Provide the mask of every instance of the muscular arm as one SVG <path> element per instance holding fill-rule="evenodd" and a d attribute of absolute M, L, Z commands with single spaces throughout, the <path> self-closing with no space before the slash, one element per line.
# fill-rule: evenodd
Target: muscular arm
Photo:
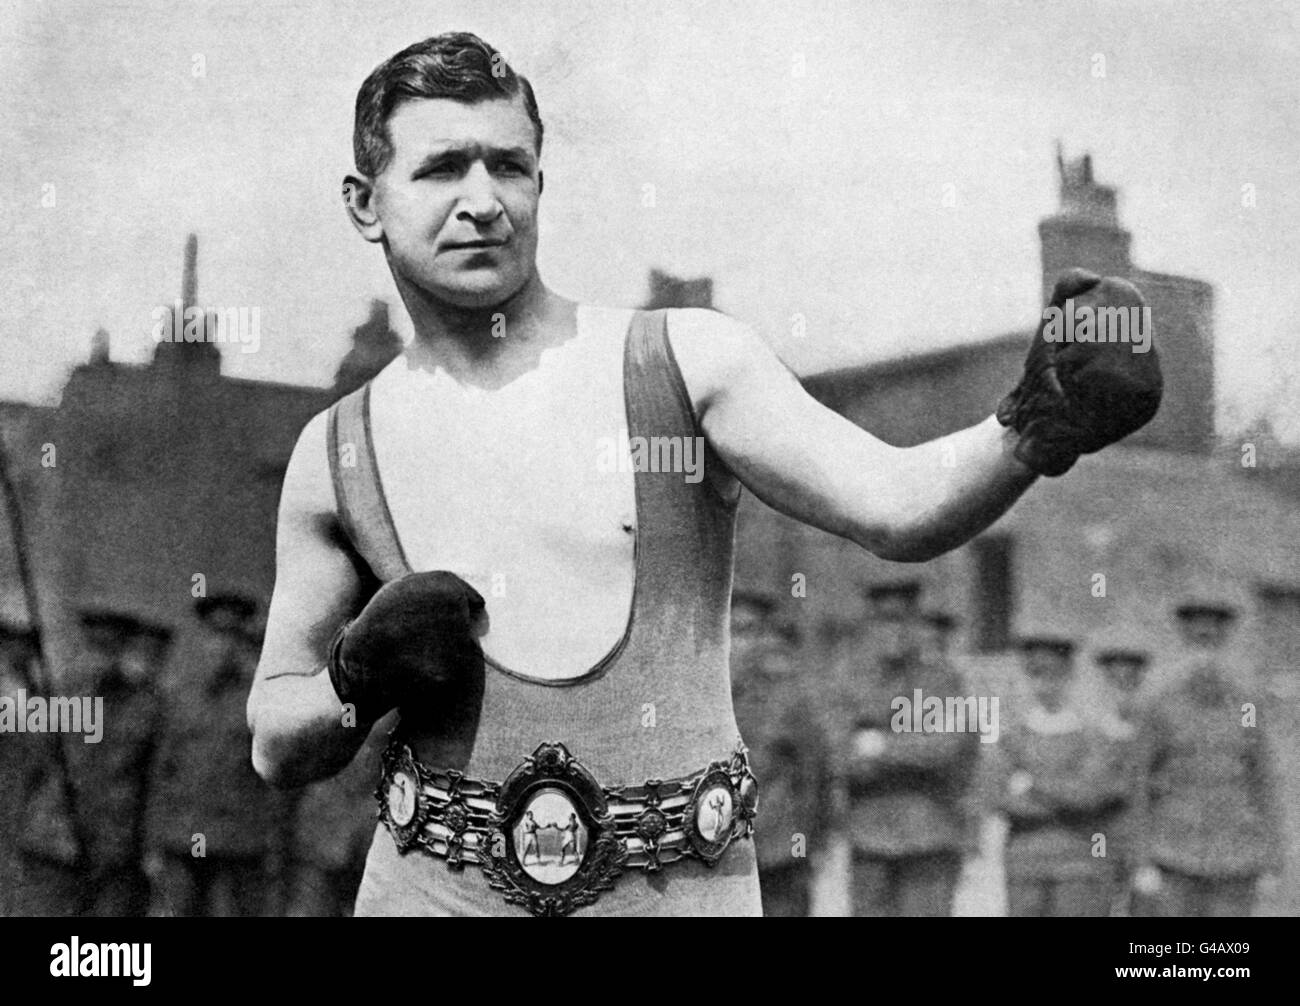
<path fill-rule="evenodd" d="M 708 443 L 736 477 L 762 501 L 791 517 L 853 541 L 882 558 L 898 561 L 926 561 L 962 544 L 997 520 L 1033 481 L 1034 473 L 1012 456 L 1016 436 L 991 417 L 975 426 L 913 448 L 892 448 L 813 399 L 761 339 L 742 324 L 712 311 L 678 311 L 671 317 L 670 341 Z"/>
<path fill-rule="evenodd" d="M 365 599 L 363 581 L 349 550 L 344 545 L 337 522 L 328 465 L 325 416 L 313 418 L 299 438 L 285 476 L 278 519 L 276 579 L 263 648 L 247 707 L 254 768 L 262 777 L 276 786 L 297 786 L 333 775 L 349 762 L 365 740 L 372 724 L 345 725 L 344 709 L 324 670 L 329 642 L 341 621 L 356 614 Z"/>

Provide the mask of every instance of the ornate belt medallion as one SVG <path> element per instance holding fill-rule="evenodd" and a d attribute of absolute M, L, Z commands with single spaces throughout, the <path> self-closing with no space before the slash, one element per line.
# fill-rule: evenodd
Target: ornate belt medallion
<path fill-rule="evenodd" d="M 543 743 L 499 784 L 471 779 L 456 771 L 436 771 L 419 763 L 408 746 L 394 740 L 384 754 L 384 776 L 377 793 L 381 817 L 403 854 L 416 846 L 459 869 L 466 863 L 477 864 L 507 903 L 520 905 L 536 916 L 561 916 L 595 902 L 628 868 L 656 871 L 683 858 L 697 858 L 712 867 L 733 841 L 750 836 L 757 807 L 757 786 L 741 743 L 729 760 L 715 762 L 694 776 L 668 781 L 652 779 L 637 787 L 606 788 L 560 743 Z"/>

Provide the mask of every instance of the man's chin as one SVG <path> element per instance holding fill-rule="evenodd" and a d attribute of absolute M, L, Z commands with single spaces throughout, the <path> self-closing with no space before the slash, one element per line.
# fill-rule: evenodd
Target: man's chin
<path fill-rule="evenodd" d="M 485 311 L 505 304 L 519 293 L 526 284 L 526 280 L 503 281 L 498 277 L 484 277 L 480 280 L 472 279 L 464 282 L 431 284 L 424 287 L 435 301 L 457 309 L 469 311 Z"/>

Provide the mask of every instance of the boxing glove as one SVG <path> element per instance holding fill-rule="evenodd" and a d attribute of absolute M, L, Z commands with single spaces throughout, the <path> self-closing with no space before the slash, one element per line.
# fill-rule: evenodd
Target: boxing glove
<path fill-rule="evenodd" d="M 340 701 L 353 705 L 360 721 L 373 722 L 395 707 L 417 706 L 431 699 L 440 686 L 482 674 L 483 654 L 476 633 L 485 614 L 485 601 L 473 587 L 451 572 L 433 571 L 406 575 L 381 587 L 355 619 L 340 626 L 330 646 L 328 673 Z"/>
<path fill-rule="evenodd" d="M 1155 415 L 1161 400 L 1163 382 L 1157 353 L 1151 343 L 1140 353 L 1133 341 L 1066 341 L 1059 325 L 1052 342 L 1045 337 L 1049 324 L 1046 311 L 1030 348 L 1020 382 L 999 404 L 996 415 L 1000 424 L 1014 428 L 1020 437 L 1014 455 L 1039 475 L 1057 476 L 1068 470 L 1081 454 L 1093 453 L 1139 429 Z M 1050 303 L 1066 317 L 1079 317 L 1082 308 L 1092 308 L 1096 322 L 1102 309 L 1141 311 L 1146 307 L 1140 293 L 1128 282 L 1075 269 L 1066 273 L 1056 284 Z M 1106 338 L 1099 323 L 1093 323 L 1093 335 Z M 1066 311 L 1066 300 L 1074 300 L 1073 312 Z"/>

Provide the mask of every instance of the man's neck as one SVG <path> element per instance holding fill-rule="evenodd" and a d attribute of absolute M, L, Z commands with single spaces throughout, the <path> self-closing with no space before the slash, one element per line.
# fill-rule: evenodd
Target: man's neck
<path fill-rule="evenodd" d="M 430 372 L 441 369 L 461 383 L 492 390 L 505 386 L 538 366 L 543 352 L 572 338 L 575 333 L 576 304 L 550 291 L 536 273 L 521 289 L 504 301 L 486 307 L 464 308 L 441 301 L 399 279 L 398 288 L 412 319 L 416 335 L 405 352 L 411 367 Z"/>

